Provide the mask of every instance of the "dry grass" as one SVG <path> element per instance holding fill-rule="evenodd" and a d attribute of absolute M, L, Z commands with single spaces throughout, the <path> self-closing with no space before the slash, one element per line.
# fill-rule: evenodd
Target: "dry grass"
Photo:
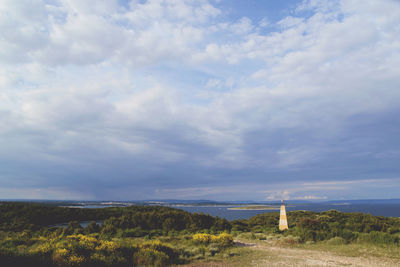
<path fill-rule="evenodd" d="M 304 244 L 296 244 L 291 237 L 279 238 L 275 236 L 266 236 L 266 240 L 252 239 L 246 239 L 247 236 L 239 236 L 238 240 L 241 246 L 237 248 L 237 256 L 225 261 L 231 266 L 327 266 L 400 266 L 400 248 L 395 246 L 383 247 L 367 244 L 331 245 L 326 243 Z"/>
<path fill-rule="evenodd" d="M 220 262 L 195 262 L 197 263 L 192 263 L 185 265 L 177 265 L 177 267 L 196 267 L 227 267 L 232 266 L 228 264 L 230 263 Z"/>

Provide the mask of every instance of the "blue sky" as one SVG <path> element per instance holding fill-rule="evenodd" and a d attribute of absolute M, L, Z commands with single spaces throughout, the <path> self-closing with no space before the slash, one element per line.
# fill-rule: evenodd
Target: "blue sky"
<path fill-rule="evenodd" d="M 21 1 L 7 0 L 0 3 L 0 198 L 124 200 L 156 199 L 273 200 L 286 199 L 309 200 L 376 198 L 400 198 L 400 2 L 393 0 L 300 1 L 210 0 L 184 1 L 112 1 L 51 0 Z"/>

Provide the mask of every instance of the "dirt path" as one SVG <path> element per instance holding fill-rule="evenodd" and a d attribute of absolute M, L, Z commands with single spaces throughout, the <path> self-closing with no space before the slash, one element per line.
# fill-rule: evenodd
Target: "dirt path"
<path fill-rule="evenodd" d="M 263 244 L 247 243 L 241 243 L 239 242 L 236 244 L 265 252 L 266 252 L 266 256 L 262 258 L 252 260 L 251 265 L 259 267 L 264 266 L 358 266 L 362 267 L 369 266 L 377 267 L 396 266 L 396 267 L 400 266 L 400 260 L 387 258 L 379 258 L 371 256 L 363 257 L 350 257 L 336 254 L 332 252 L 308 250 L 304 249 L 282 247 L 275 244 L 267 243 Z"/>

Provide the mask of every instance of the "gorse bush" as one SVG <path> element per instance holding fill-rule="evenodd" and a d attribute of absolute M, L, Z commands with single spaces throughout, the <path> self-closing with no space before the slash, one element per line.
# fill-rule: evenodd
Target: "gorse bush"
<path fill-rule="evenodd" d="M 173 263 L 178 261 L 179 255 L 177 251 L 169 245 L 158 240 L 153 240 L 155 241 L 148 241 L 141 244 L 137 245 L 137 249 L 140 251 L 141 250 L 153 250 L 161 252 L 167 255 L 168 263 L 172 264 Z"/>
<path fill-rule="evenodd" d="M 202 244 L 206 244 L 210 243 L 213 238 L 215 238 L 217 237 L 209 234 L 202 233 L 198 233 L 194 235 L 193 236 L 193 240 L 197 243 Z"/>
<path fill-rule="evenodd" d="M 192 236 L 192 238 L 193 242 L 197 245 L 199 256 L 199 258 L 204 258 L 206 255 L 213 256 L 216 254 L 221 252 L 234 245 L 233 236 L 230 234 L 226 233 L 222 233 L 218 235 L 214 235 L 205 233 L 198 233 Z"/>
<path fill-rule="evenodd" d="M 121 241 L 103 240 L 97 235 L 88 235 L 79 234 L 56 238 L 47 238 L 42 236 L 35 239 L 36 243 L 30 247 L 26 246 L 21 250 L 21 246 L 17 247 L 9 246 L 8 249 L 1 245 L 0 254 L 0 263 L 8 263 L 0 266 L 9 266 L 13 265 L 22 266 L 21 264 L 25 262 L 25 266 L 133 266 L 164 266 L 179 263 L 179 252 L 169 245 L 157 240 L 148 241 L 140 244 L 123 242 Z"/>
<path fill-rule="evenodd" d="M 133 256 L 133 261 L 135 265 L 142 266 L 164 266 L 179 262 L 179 253 L 173 248 L 169 245 L 158 240 L 148 241 L 141 244 L 136 245 L 136 251 Z"/>
<path fill-rule="evenodd" d="M 217 244 L 222 247 L 228 247 L 234 245 L 233 236 L 227 233 L 221 233 L 221 234 L 217 236 L 216 241 Z"/>
<path fill-rule="evenodd" d="M 97 264 L 101 266 L 105 265 L 106 266 L 112 263 L 127 263 L 120 245 L 115 242 L 106 240 L 101 240 L 94 236 L 88 236 L 80 234 L 76 235 L 70 235 L 58 240 L 51 240 L 38 246 L 38 247 L 29 252 L 37 257 L 50 255 L 54 264 L 60 266 L 72 266 L 93 265 Z"/>
<path fill-rule="evenodd" d="M 200 233 L 193 235 L 193 239 L 195 243 L 200 244 L 206 244 L 215 243 L 219 245 L 221 247 L 228 247 L 233 245 L 234 244 L 232 235 L 227 233 L 222 233 L 218 235 L 214 235 L 201 233 Z"/>

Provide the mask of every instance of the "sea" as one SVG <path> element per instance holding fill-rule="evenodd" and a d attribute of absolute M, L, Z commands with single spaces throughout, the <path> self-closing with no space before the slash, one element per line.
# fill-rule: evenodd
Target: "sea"
<path fill-rule="evenodd" d="M 294 204 L 285 206 L 287 211 L 304 210 L 318 212 L 333 210 L 337 210 L 343 212 L 357 212 L 374 215 L 374 216 L 395 217 L 400 217 L 400 204 L 350 204 L 346 203 L 340 204 L 329 204 L 311 203 L 309 204 L 300 204 L 298 205 Z M 176 206 L 170 206 L 172 207 L 184 210 L 193 213 L 201 213 L 208 214 L 212 216 L 216 216 L 230 220 L 247 219 L 258 214 L 269 212 L 279 212 L 279 210 L 231 210 L 232 206 L 183 206 L 180 205 Z"/>
<path fill-rule="evenodd" d="M 286 209 L 289 213 L 291 211 L 302 210 L 318 212 L 332 210 L 336 210 L 342 212 L 357 212 L 374 215 L 374 216 L 395 217 L 400 217 L 400 200 L 398 201 L 369 201 L 351 202 L 319 203 L 290 203 L 286 204 Z M 247 205 L 241 204 L 235 205 L 231 204 L 227 205 L 221 205 L 217 204 L 213 205 L 204 205 L 194 204 L 192 205 L 188 204 L 154 203 L 151 205 L 161 205 L 184 210 L 193 213 L 201 213 L 208 214 L 212 216 L 216 216 L 230 220 L 247 219 L 258 214 L 270 212 L 279 212 L 279 208 L 279 204 L 272 205 L 278 208 L 273 210 L 231 209 L 235 207 L 243 207 Z M 127 202 L 123 203 L 111 203 L 106 204 L 102 203 L 81 203 L 80 206 L 76 206 L 74 207 L 87 208 L 100 208 L 122 206 L 130 206 L 135 204 Z"/>

